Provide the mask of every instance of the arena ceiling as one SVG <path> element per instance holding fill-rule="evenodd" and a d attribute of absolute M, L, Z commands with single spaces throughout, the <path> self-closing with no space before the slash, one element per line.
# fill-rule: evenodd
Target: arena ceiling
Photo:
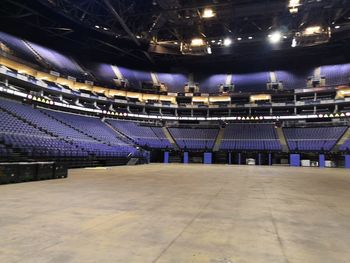
<path fill-rule="evenodd" d="M 350 61 L 350 0 L 344 0 L 174 0 L 30 0 L 1 0 L 0 5 L 0 22 L 2 30 L 81 57 L 85 59 L 117 63 L 143 68 L 151 67 L 174 68 L 189 68 L 200 67 L 204 69 L 217 68 L 238 68 L 242 70 L 263 67 L 280 67 L 286 64 L 298 64 L 302 60 L 311 63 L 321 63 Z M 297 34 L 309 27 L 319 27 L 326 31 L 327 39 L 319 42 L 307 41 L 296 47 L 291 47 Z M 198 38 L 203 40 L 204 44 L 194 56 L 191 41 Z M 270 43 L 271 35 L 277 32 L 281 35 L 278 43 Z M 211 11 L 207 17 L 205 11 Z"/>

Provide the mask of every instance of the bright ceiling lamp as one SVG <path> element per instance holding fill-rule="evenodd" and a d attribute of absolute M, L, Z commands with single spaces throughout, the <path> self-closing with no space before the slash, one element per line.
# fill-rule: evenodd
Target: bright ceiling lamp
<path fill-rule="evenodd" d="M 318 34 L 322 32 L 322 28 L 319 26 L 309 26 L 311 27 L 307 27 L 303 32 L 303 35 L 309 35 Z"/>
<path fill-rule="evenodd" d="M 202 17 L 205 18 L 211 18 L 215 16 L 216 15 L 213 10 L 214 9 L 209 8 L 205 8 L 202 14 Z"/>
<path fill-rule="evenodd" d="M 223 44 L 223 45 L 227 47 L 231 45 L 232 44 L 232 40 L 229 38 L 225 38 Z"/>
<path fill-rule="evenodd" d="M 288 4 L 289 12 L 292 14 L 294 14 L 298 12 L 299 11 L 298 8 L 301 4 L 300 5 L 300 0 L 289 0 L 289 6 Z"/>
<path fill-rule="evenodd" d="M 269 35 L 269 41 L 273 44 L 275 44 L 280 42 L 282 38 L 282 34 L 278 31 L 275 32 Z"/>
<path fill-rule="evenodd" d="M 191 46 L 203 46 L 205 44 L 203 39 L 201 38 L 193 38 L 191 41 Z"/>

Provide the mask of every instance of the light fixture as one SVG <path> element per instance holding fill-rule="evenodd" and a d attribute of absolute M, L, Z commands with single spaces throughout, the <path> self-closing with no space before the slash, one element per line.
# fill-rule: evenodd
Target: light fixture
<path fill-rule="evenodd" d="M 293 48 L 297 46 L 297 43 L 295 38 L 293 38 L 291 46 Z"/>
<path fill-rule="evenodd" d="M 307 27 L 303 32 L 304 35 L 310 35 L 317 34 L 321 33 L 322 29 L 320 26 L 309 26 L 311 27 Z"/>
<path fill-rule="evenodd" d="M 101 27 L 99 25 L 95 25 L 95 28 L 99 29 Z"/>
<path fill-rule="evenodd" d="M 230 46 L 232 44 L 232 40 L 229 38 L 225 38 L 223 43 L 225 47 L 226 46 Z"/>
<path fill-rule="evenodd" d="M 215 43 L 216 41 L 215 40 L 211 40 L 211 43 Z"/>
<path fill-rule="evenodd" d="M 298 12 L 299 11 L 298 8 L 301 4 L 300 5 L 300 0 L 289 0 L 289 6 L 288 4 L 289 12 L 292 14 L 294 14 Z"/>
<path fill-rule="evenodd" d="M 212 51 L 210 46 L 207 47 L 207 52 L 208 54 L 212 54 Z"/>
<path fill-rule="evenodd" d="M 211 18 L 215 16 L 215 14 L 213 10 L 214 9 L 209 8 L 205 8 L 202 14 L 202 17 L 205 18 Z"/>
<path fill-rule="evenodd" d="M 136 38 L 139 39 L 142 37 L 138 35 L 137 34 Z"/>
<path fill-rule="evenodd" d="M 271 43 L 275 44 L 279 42 L 280 42 L 280 41 L 282 37 L 281 33 L 279 31 L 275 31 L 277 32 L 273 32 L 270 36 L 269 34 L 269 39 Z"/>
<path fill-rule="evenodd" d="M 240 37 L 238 37 L 237 40 L 240 41 L 243 39 Z"/>
<path fill-rule="evenodd" d="M 249 41 L 250 40 L 254 38 L 251 36 L 248 37 Z"/>
<path fill-rule="evenodd" d="M 202 38 L 193 38 L 191 41 L 191 46 L 203 46 L 204 44 L 204 42 Z"/>
<path fill-rule="evenodd" d="M 338 25 L 333 28 L 338 29 L 341 27 Z"/>

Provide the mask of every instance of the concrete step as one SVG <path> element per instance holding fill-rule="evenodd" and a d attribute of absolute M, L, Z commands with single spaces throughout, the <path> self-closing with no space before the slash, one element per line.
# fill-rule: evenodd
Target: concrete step
<path fill-rule="evenodd" d="M 167 128 L 166 127 L 162 127 L 162 129 L 166 137 L 171 144 L 175 150 L 179 150 L 179 148 L 174 139 Z"/>
<path fill-rule="evenodd" d="M 333 151 L 339 151 L 339 147 L 343 144 L 344 144 L 346 140 L 350 139 L 350 128 L 348 127 L 346 131 L 345 131 L 343 135 L 338 141 L 335 146 L 334 145 Z"/>
<path fill-rule="evenodd" d="M 220 130 L 216 138 L 213 149 L 213 153 L 214 152 L 220 151 L 219 150 L 221 143 L 222 140 L 224 136 L 225 130 L 225 128 L 220 128 Z"/>
<path fill-rule="evenodd" d="M 282 147 L 282 151 L 285 152 L 289 152 L 289 150 L 287 142 L 282 128 L 280 127 L 278 127 L 277 130 L 277 135 L 279 140 Z"/>

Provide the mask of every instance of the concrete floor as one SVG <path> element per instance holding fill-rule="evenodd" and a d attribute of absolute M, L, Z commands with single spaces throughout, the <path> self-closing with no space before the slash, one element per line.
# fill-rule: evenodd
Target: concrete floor
<path fill-rule="evenodd" d="M 82 169 L 72 170 L 67 179 L 0 186 L 0 262 L 85 262 L 164 262 L 185 263 L 189 262 L 234 263 L 313 262 L 317 263 L 350 262 L 350 170 L 334 169 L 244 166 L 169 165 L 153 165 L 93 170 Z"/>

